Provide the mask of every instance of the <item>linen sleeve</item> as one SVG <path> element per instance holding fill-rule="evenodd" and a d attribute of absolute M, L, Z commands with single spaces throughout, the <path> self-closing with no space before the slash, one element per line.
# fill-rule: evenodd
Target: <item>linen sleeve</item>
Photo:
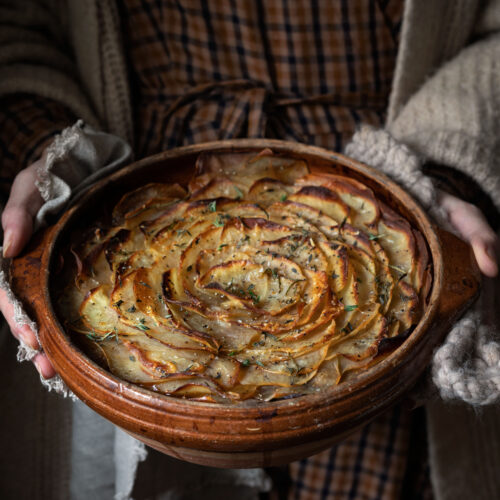
<path fill-rule="evenodd" d="M 435 72 L 408 101 L 388 128 L 392 136 L 432 162 L 452 167 L 473 179 L 491 199 L 498 211 L 500 208 L 500 7 L 495 10 L 486 10 L 483 16 L 487 23 L 479 21 L 479 26 L 484 26 L 484 31 L 475 34 L 482 35 Z M 493 2 L 489 4 L 498 7 L 499 2 Z"/>

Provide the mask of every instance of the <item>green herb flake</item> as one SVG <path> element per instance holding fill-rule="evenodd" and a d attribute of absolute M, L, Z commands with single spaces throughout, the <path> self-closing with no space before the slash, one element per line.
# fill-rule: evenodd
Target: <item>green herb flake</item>
<path fill-rule="evenodd" d="M 252 290 L 249 290 L 248 293 L 253 303 L 256 304 L 260 301 L 260 296 L 255 294 Z"/>
<path fill-rule="evenodd" d="M 344 308 L 345 311 L 349 312 L 354 310 L 358 308 L 358 306 L 356 305 L 345 305 Z"/>
<path fill-rule="evenodd" d="M 136 360 L 136 358 L 132 355 L 130 355 L 129 358 L 130 361 L 135 362 Z"/>
<path fill-rule="evenodd" d="M 281 203 L 282 202 L 285 202 L 287 199 L 287 194 L 282 194 L 280 198 Z"/>
<path fill-rule="evenodd" d="M 104 341 L 109 338 L 116 335 L 116 331 L 112 331 L 108 332 L 102 336 L 98 335 L 97 335 L 95 331 L 91 331 L 93 332 L 91 333 L 86 334 L 87 338 L 94 341 L 95 342 L 100 342 Z"/>
<path fill-rule="evenodd" d="M 208 208 L 210 212 L 216 212 L 217 208 L 216 207 L 216 199 L 208 204 Z"/>
<path fill-rule="evenodd" d="M 285 295 L 289 295 L 288 294 L 292 288 L 300 282 L 307 281 L 304 279 L 298 279 L 296 280 L 295 280 L 290 284 L 285 293 Z"/>
<path fill-rule="evenodd" d="M 242 366 L 246 367 L 250 365 L 250 361 L 249 359 L 245 359 L 245 360 L 241 362 Z"/>
<path fill-rule="evenodd" d="M 216 219 L 213 223 L 214 226 L 217 227 L 224 227 L 225 223 L 221 216 L 219 214 Z"/>
<path fill-rule="evenodd" d="M 341 330 L 342 333 L 348 333 L 352 332 L 354 328 L 353 327 L 350 322 L 348 322 L 345 327 L 344 326 Z"/>
<path fill-rule="evenodd" d="M 243 199 L 243 194 L 241 190 L 236 186 L 234 188 L 236 192 L 237 196 L 236 195 L 236 200 L 240 200 Z"/>

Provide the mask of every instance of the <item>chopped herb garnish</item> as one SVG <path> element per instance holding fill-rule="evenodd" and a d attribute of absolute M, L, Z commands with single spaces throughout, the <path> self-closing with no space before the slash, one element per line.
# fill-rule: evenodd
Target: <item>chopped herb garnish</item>
<path fill-rule="evenodd" d="M 275 279 L 278 278 L 279 278 L 279 276 L 276 269 L 274 268 L 266 268 L 264 273 L 270 276 Z"/>
<path fill-rule="evenodd" d="M 130 361 L 135 362 L 136 360 L 136 358 L 132 355 L 130 355 L 129 358 Z"/>
<path fill-rule="evenodd" d="M 331 275 L 331 278 L 334 280 L 340 277 L 339 276 L 336 272 L 335 273 L 334 271 Z"/>
<path fill-rule="evenodd" d="M 145 331 L 150 330 L 150 328 L 144 324 L 138 324 L 136 325 L 140 330 Z"/>
<path fill-rule="evenodd" d="M 342 333 L 348 333 L 352 332 L 354 328 L 353 327 L 350 322 L 348 322 L 345 327 L 344 326 L 341 330 Z"/>
<path fill-rule="evenodd" d="M 139 281 L 139 284 L 148 288 L 152 288 L 151 287 L 149 284 L 142 281 Z"/>
<path fill-rule="evenodd" d="M 289 292 L 297 283 L 301 282 L 306 281 L 305 279 L 298 279 L 296 280 L 295 280 L 290 284 L 285 293 L 285 295 L 288 295 Z"/>
<path fill-rule="evenodd" d="M 354 310 L 358 308 L 358 306 L 356 305 L 345 305 L 344 308 L 345 311 L 349 312 Z"/>
<path fill-rule="evenodd" d="M 217 227 L 224 227 L 225 223 L 221 216 L 219 214 L 216 219 L 213 223 L 214 226 Z"/>
<path fill-rule="evenodd" d="M 263 367 L 264 367 L 264 364 L 259 360 L 258 360 L 255 362 L 258 366 Z"/>
<path fill-rule="evenodd" d="M 241 362 L 242 366 L 246 367 L 250 365 L 250 361 L 249 359 L 245 359 L 245 360 Z"/>
<path fill-rule="evenodd" d="M 86 334 L 87 338 L 96 342 L 101 342 L 113 336 L 117 335 L 116 331 L 111 331 L 101 336 L 97 335 L 95 331 L 91 331 L 93 332 L 91 333 Z"/>
<path fill-rule="evenodd" d="M 381 281 L 380 277 L 378 275 L 375 279 L 376 285 L 377 283 L 378 298 L 378 302 L 383 305 L 387 304 L 389 298 L 388 294 L 389 294 L 390 283 Z"/>
<path fill-rule="evenodd" d="M 282 194 L 280 198 L 280 201 L 283 202 L 287 200 L 287 194 Z"/>
<path fill-rule="evenodd" d="M 236 186 L 235 185 L 235 190 L 237 195 L 236 198 L 236 200 L 241 200 L 243 198 L 243 194 L 241 190 Z"/>
<path fill-rule="evenodd" d="M 262 333 L 267 340 L 268 337 L 275 341 L 278 341 L 278 338 L 274 335 L 268 332 L 264 331 L 262 331 Z"/>
<path fill-rule="evenodd" d="M 370 234 L 369 236 L 369 240 L 375 240 L 381 238 L 385 236 L 384 234 L 380 234 L 374 235 L 376 234 Z"/>
<path fill-rule="evenodd" d="M 248 293 L 254 304 L 257 304 L 260 300 L 260 296 L 256 295 L 253 291 L 249 290 Z"/>
<path fill-rule="evenodd" d="M 220 246 L 219 244 L 218 251 L 219 251 L 224 247 L 229 246 L 226 244 L 221 244 Z"/>
<path fill-rule="evenodd" d="M 216 212 L 217 208 L 216 207 L 216 199 L 208 204 L 208 208 L 210 212 Z"/>

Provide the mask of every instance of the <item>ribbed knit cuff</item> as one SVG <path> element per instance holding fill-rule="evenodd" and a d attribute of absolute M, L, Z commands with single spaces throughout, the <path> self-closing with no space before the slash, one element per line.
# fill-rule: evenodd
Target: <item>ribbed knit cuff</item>
<path fill-rule="evenodd" d="M 346 146 L 345 153 L 355 159 L 380 170 L 406 189 L 412 195 L 416 198 L 430 215 L 442 226 L 452 230 L 448 222 L 447 213 L 439 206 L 437 192 L 431 178 L 423 174 L 421 167 L 423 163 L 423 159 L 413 152 L 405 145 L 395 140 L 387 131 L 369 126 L 362 126 L 353 137 L 351 142 Z"/>

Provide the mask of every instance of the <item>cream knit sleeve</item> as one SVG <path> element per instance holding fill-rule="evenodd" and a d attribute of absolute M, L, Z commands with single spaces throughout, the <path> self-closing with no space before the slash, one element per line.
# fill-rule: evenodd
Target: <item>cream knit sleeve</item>
<path fill-rule="evenodd" d="M 63 0 L 0 0 L 0 97 L 22 93 L 36 95 L 54 100 L 63 105 L 74 114 L 94 126 L 99 126 L 99 122 L 81 85 L 71 49 L 68 42 L 66 30 L 67 24 L 67 2 Z"/>
<path fill-rule="evenodd" d="M 500 211 L 500 32 L 490 32 L 487 36 L 463 49 L 459 54 L 436 71 L 409 100 L 387 128 L 394 138 L 407 145 L 423 157 L 438 163 L 453 167 L 472 177 L 492 199 L 496 206 Z"/>

